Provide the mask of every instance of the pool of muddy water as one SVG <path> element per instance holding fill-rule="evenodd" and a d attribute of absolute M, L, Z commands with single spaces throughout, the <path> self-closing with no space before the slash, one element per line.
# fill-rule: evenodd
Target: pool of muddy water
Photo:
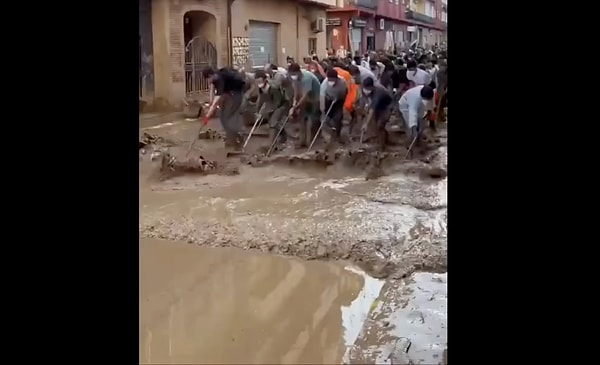
<path fill-rule="evenodd" d="M 301 261 L 291 258 L 233 249 L 197 247 L 181 243 L 158 240 L 140 240 L 139 291 L 139 363 L 340 363 L 344 354 L 356 341 L 373 303 L 379 294 L 384 282 L 369 277 L 359 270 L 340 262 Z"/>

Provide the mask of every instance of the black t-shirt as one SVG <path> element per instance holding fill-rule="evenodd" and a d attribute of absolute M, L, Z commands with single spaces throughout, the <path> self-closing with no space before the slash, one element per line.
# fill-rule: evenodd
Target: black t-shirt
<path fill-rule="evenodd" d="M 392 87 L 398 89 L 401 83 L 402 84 L 408 84 L 409 82 L 406 75 L 406 70 L 408 70 L 404 67 L 398 67 L 394 72 L 391 77 L 392 79 Z"/>
<path fill-rule="evenodd" d="M 227 93 L 233 93 L 231 92 L 240 93 L 244 91 L 245 81 L 239 73 L 235 70 L 226 68 L 223 68 L 218 70 L 213 78 L 213 84 L 216 91 L 216 95 L 221 95 Z"/>
<path fill-rule="evenodd" d="M 371 96 L 371 103 L 372 107 L 375 112 L 381 112 L 386 110 L 391 104 L 393 100 L 392 96 L 388 90 L 381 86 L 375 86 Z"/>
<path fill-rule="evenodd" d="M 392 72 L 390 71 L 384 71 L 381 75 L 380 80 L 379 80 L 382 85 L 387 88 L 391 87 L 392 83 L 392 80 L 391 76 Z"/>

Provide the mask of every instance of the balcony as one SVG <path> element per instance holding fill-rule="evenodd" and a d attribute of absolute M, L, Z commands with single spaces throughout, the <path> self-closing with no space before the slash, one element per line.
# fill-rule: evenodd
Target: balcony
<path fill-rule="evenodd" d="M 345 6 L 351 6 L 359 8 L 364 8 L 372 10 L 376 10 L 378 5 L 378 1 L 376 0 L 345 0 L 344 3 Z"/>
<path fill-rule="evenodd" d="M 336 0 L 300 0 L 301 3 L 311 4 L 320 5 L 324 7 L 331 8 L 337 7 L 336 6 Z"/>
<path fill-rule="evenodd" d="M 406 19 L 408 20 L 412 20 L 424 23 L 431 24 L 435 24 L 435 19 L 432 17 L 410 10 L 406 12 Z"/>

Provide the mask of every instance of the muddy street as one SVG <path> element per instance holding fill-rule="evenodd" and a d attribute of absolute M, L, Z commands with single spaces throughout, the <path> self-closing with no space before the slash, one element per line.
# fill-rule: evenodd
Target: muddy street
<path fill-rule="evenodd" d="M 374 301 L 383 282 L 369 279 L 362 273 L 345 269 L 343 264 L 314 261 L 307 262 L 278 256 L 239 250 L 196 247 L 156 240 L 141 240 L 140 287 L 140 361 L 146 363 L 193 363 L 198 361 L 214 363 L 340 363 L 347 346 L 352 345 L 359 333 L 361 320 L 366 317 L 369 306 L 364 307 L 364 299 Z"/>
<path fill-rule="evenodd" d="M 362 164 L 344 162 L 344 148 L 340 149 L 339 161 L 322 162 L 318 157 L 278 152 L 275 159 L 258 163 L 258 152 L 267 140 L 259 134 L 250 143 L 247 156 L 227 157 L 214 120 L 208 126 L 215 134 L 198 141 L 186 158 L 190 139 L 198 133 L 199 122 L 176 117 L 141 123 L 140 136 L 147 133 L 160 139 L 151 141 L 140 150 L 139 196 L 140 266 L 140 363 L 392 363 L 442 363 L 446 342 L 445 317 L 446 279 L 446 177 L 445 130 L 439 131 L 435 138 L 440 147 L 404 162 L 404 152 L 375 157 L 382 171 L 374 178 L 367 178 L 374 160 L 366 158 Z M 160 175 L 166 153 L 180 161 L 202 158 L 215 163 L 214 173 Z"/>

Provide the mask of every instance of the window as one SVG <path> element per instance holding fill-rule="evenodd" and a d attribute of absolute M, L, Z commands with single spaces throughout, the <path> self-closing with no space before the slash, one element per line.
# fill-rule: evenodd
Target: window
<path fill-rule="evenodd" d="M 430 16 L 428 17 L 433 17 L 432 14 L 433 8 L 432 6 L 428 1 L 425 5 L 425 15 Z"/>
<path fill-rule="evenodd" d="M 308 41 L 308 51 L 311 56 L 313 52 L 315 53 L 318 53 L 317 46 L 317 38 L 309 38 Z"/>

